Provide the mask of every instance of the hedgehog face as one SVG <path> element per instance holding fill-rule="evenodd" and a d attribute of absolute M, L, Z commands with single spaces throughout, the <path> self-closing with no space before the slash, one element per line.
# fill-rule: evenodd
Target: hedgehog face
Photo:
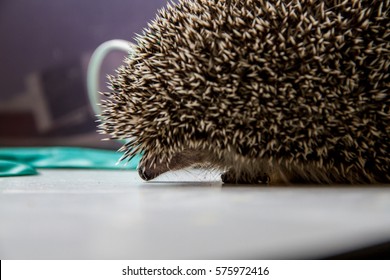
<path fill-rule="evenodd" d="M 145 180 L 151 180 L 168 171 L 178 170 L 192 166 L 196 164 L 197 165 L 205 166 L 205 163 L 211 163 L 215 160 L 214 156 L 210 153 L 205 151 L 193 149 L 187 149 L 182 151 L 174 153 L 169 159 L 164 162 L 162 161 L 162 157 L 158 155 L 154 155 L 147 157 L 143 157 L 139 165 L 138 170 L 140 177 Z"/>

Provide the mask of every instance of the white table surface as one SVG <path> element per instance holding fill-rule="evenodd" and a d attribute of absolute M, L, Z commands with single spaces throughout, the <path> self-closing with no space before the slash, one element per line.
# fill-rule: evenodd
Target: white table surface
<path fill-rule="evenodd" d="M 216 173 L 194 170 L 172 173 L 153 182 L 143 182 L 134 171 L 69 170 L 40 170 L 40 175 L 34 176 L 0 178 L 0 259 L 242 259 L 307 259 L 324 258 L 390 240 L 390 186 L 305 186 L 273 187 L 223 186 Z"/>

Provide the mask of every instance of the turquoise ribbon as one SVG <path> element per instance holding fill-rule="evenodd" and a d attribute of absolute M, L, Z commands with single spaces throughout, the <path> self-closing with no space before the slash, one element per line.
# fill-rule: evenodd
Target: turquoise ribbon
<path fill-rule="evenodd" d="M 127 163 L 117 163 L 122 155 L 118 152 L 107 150 L 85 148 L 69 147 L 41 147 L 37 148 L 33 148 L 0 148 L 0 177 L 11 176 L 32 175 L 37 174 L 36 168 L 66 168 L 89 169 L 136 169 L 137 166 L 140 159 L 140 154 Z"/>

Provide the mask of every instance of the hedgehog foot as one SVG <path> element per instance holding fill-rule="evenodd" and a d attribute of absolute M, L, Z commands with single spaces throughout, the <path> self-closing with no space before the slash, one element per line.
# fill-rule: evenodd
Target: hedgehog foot
<path fill-rule="evenodd" d="M 256 176 L 250 176 L 243 174 L 239 174 L 239 175 L 233 170 L 231 169 L 221 174 L 221 178 L 224 184 L 269 184 L 270 182 L 270 176 L 266 173 L 261 174 Z"/>

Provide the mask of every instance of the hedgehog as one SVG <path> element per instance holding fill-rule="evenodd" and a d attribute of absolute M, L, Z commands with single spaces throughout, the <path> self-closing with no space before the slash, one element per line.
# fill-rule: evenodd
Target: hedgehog
<path fill-rule="evenodd" d="M 122 159 L 130 160 L 136 154 L 143 155 L 137 171 L 143 180 L 150 180 L 168 171 L 197 166 L 220 170 L 223 183 L 256 184 L 361 184 L 390 183 L 390 102 L 389 91 L 390 41 L 390 0 L 319 0 L 179 0 L 164 7 L 135 40 L 134 54 L 126 58 L 123 65 L 109 79 L 109 90 L 103 93 L 106 97 L 102 107 L 100 132 L 108 135 L 108 139 L 122 139 L 126 141 L 120 150 L 123 154 Z"/>

